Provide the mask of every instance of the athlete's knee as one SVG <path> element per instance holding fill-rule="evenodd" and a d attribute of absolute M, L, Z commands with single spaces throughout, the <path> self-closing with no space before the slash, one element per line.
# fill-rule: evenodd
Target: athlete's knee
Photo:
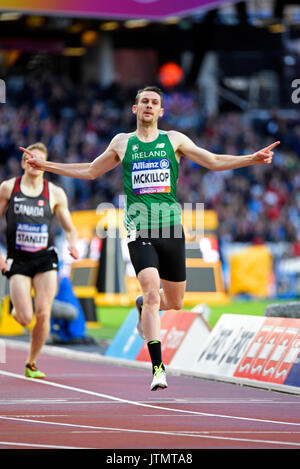
<path fill-rule="evenodd" d="M 39 323 L 45 323 L 49 322 L 50 316 L 50 311 L 47 309 L 38 309 L 40 310 L 36 310 L 36 321 Z"/>
<path fill-rule="evenodd" d="M 21 326 L 26 327 L 29 325 L 32 319 L 32 315 L 31 312 L 23 311 L 18 311 L 14 308 L 13 307 L 12 315 L 14 318 Z"/>
<path fill-rule="evenodd" d="M 143 300 L 144 304 L 147 304 L 148 306 L 155 307 L 160 305 L 160 298 L 159 291 L 156 289 L 150 289 L 149 291 L 145 292 L 143 296 L 144 296 Z"/>
<path fill-rule="evenodd" d="M 18 321 L 21 326 L 26 327 L 29 325 L 32 319 L 32 317 L 21 317 Z"/>

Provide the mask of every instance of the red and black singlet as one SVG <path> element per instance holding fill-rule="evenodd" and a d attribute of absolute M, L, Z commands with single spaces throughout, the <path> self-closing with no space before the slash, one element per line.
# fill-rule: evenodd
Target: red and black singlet
<path fill-rule="evenodd" d="M 49 200 L 49 185 L 48 181 L 44 179 L 44 183 L 42 192 L 39 196 L 33 197 L 24 195 L 21 190 L 21 176 L 16 178 L 14 186 L 6 213 L 7 229 L 7 258 L 13 258 L 22 256 L 26 257 L 38 254 L 47 249 L 53 244 L 50 235 L 50 227 L 53 215 L 51 211 Z"/>

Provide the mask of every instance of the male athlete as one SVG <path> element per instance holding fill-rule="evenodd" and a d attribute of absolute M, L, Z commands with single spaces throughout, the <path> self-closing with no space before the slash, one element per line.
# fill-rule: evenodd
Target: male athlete
<path fill-rule="evenodd" d="M 49 334 L 51 309 L 52 303 L 57 291 L 57 280 L 58 258 L 51 239 L 50 224 L 55 213 L 66 233 L 69 245 L 70 254 L 77 260 L 78 252 L 76 247 L 77 233 L 72 222 L 65 193 L 61 188 L 45 180 L 42 171 L 35 168 L 26 162 L 27 156 L 24 152 L 21 164 L 24 171 L 22 176 L 4 181 L 0 187 L 0 217 L 6 211 L 7 256 L 5 260 L 0 254 L 0 268 L 3 274 L 9 278 L 11 300 L 13 305 L 12 316 L 24 327 L 30 323 L 33 317 L 32 288 L 34 292 L 36 319 L 32 332 L 30 349 L 25 366 L 25 376 L 33 378 L 44 378 L 45 374 L 37 368 L 36 363 L 37 357 Z M 39 142 L 28 147 L 32 154 L 44 161 L 47 157 L 47 150 L 44 144 Z"/>
<path fill-rule="evenodd" d="M 132 263 L 142 290 L 142 297 L 137 297 L 136 304 L 139 313 L 138 330 L 147 342 L 153 370 L 151 390 L 167 388 L 165 368 L 162 362 L 159 310 L 176 309 L 182 308 L 186 284 L 185 265 L 185 246 L 184 235 L 181 223 L 181 211 L 176 199 L 176 187 L 178 175 L 179 159 L 182 155 L 211 170 L 219 171 L 272 162 L 273 148 L 281 142 L 274 143 L 256 153 L 245 156 L 217 155 L 197 146 L 185 135 L 176 131 L 161 131 L 158 127 L 158 119 L 163 116 L 162 93 L 158 87 L 147 87 L 138 91 L 132 110 L 137 120 L 136 132 L 116 134 L 106 150 L 93 161 L 89 163 L 68 164 L 47 162 L 29 153 L 28 164 L 33 167 L 74 178 L 95 179 L 115 167 L 121 162 L 123 167 L 123 180 L 126 205 L 125 224 L 128 230 L 128 245 Z"/>

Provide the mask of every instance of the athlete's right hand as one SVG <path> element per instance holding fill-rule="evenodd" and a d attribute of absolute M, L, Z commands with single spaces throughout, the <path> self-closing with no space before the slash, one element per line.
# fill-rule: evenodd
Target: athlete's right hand
<path fill-rule="evenodd" d="M 43 170 L 43 163 L 45 163 L 45 160 L 34 154 L 34 153 L 27 149 L 22 147 L 19 147 L 20 150 L 28 155 L 28 157 L 26 157 L 26 163 L 28 163 L 32 168 L 40 170 Z"/>
<path fill-rule="evenodd" d="M 0 270 L 1 270 L 3 274 L 7 271 L 7 267 L 6 260 L 1 257 L 3 256 L 0 256 Z"/>

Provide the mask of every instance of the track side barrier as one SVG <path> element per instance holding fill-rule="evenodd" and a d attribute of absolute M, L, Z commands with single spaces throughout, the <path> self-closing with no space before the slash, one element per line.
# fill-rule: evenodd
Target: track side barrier
<path fill-rule="evenodd" d="M 204 377 L 257 386 L 264 388 L 288 392 L 296 389 L 300 392 L 300 319 L 236 315 L 227 314 L 221 317 L 204 344 L 199 349 L 196 360 L 188 364 L 190 372 L 201 373 Z"/>
<path fill-rule="evenodd" d="M 170 371 L 180 374 L 250 386 L 290 393 L 300 394 L 300 319 L 228 314 L 223 315 L 211 331 L 202 314 L 191 311 L 175 311 L 171 310 L 161 312 L 162 353 L 164 362 Z M 106 352 L 106 356 L 142 364 L 150 361 L 146 342 L 141 339 L 136 330 L 137 312 L 133 307 Z"/>

